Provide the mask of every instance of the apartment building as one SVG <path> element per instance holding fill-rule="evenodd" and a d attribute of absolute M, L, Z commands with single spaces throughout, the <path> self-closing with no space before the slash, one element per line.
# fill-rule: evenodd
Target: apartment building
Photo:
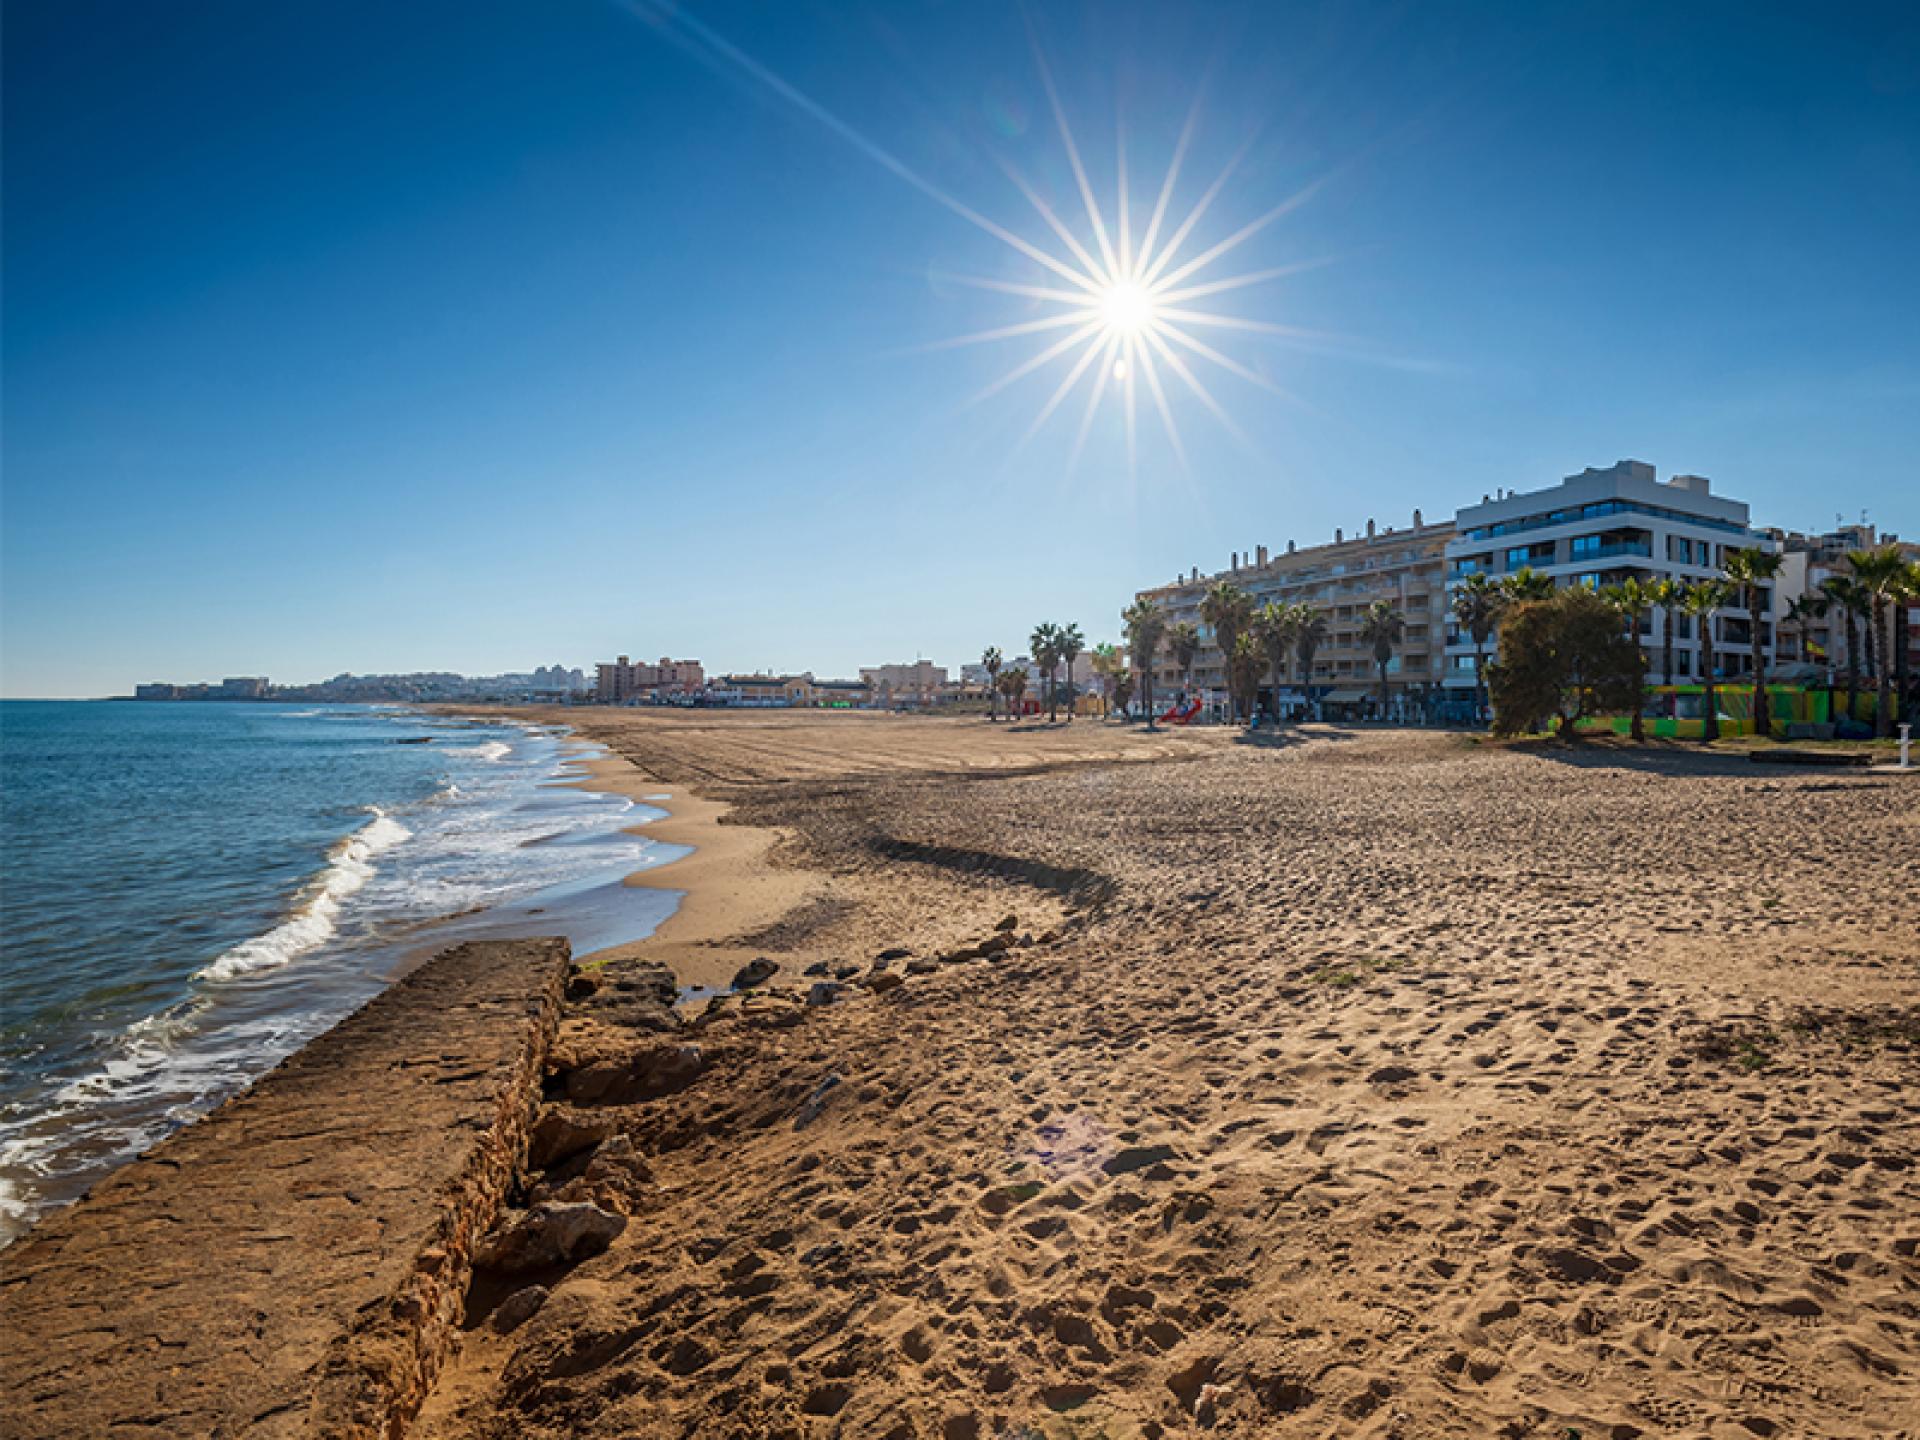
<path fill-rule="evenodd" d="M 874 694 L 891 703 L 910 700 L 923 703 L 935 698 L 947 685 L 948 671 L 925 660 L 918 660 L 910 664 L 888 664 L 860 669 L 860 678 Z"/>
<path fill-rule="evenodd" d="M 698 660 L 673 660 L 662 656 L 657 664 L 635 663 L 623 654 L 614 662 L 597 664 L 595 699 L 602 704 L 623 704 L 661 692 L 690 693 L 700 690 L 705 685 L 705 671 Z"/>
<path fill-rule="evenodd" d="M 1605 586 L 1627 578 L 1698 580 L 1718 576 L 1728 552 L 1753 545 L 1774 549 L 1775 541 L 1751 528 L 1748 505 L 1713 493 L 1706 477 L 1680 474 L 1661 482 L 1652 465 L 1625 459 L 1607 469 L 1589 468 L 1545 490 L 1489 496 L 1456 512 L 1452 535 L 1445 547 L 1447 586 L 1453 590 L 1476 572 L 1503 578 L 1523 568 L 1547 575 L 1558 585 Z M 1684 682 L 1702 677 L 1700 637 L 1691 616 L 1674 616 L 1674 675 L 1661 675 L 1665 617 L 1656 611 L 1643 619 L 1639 635 L 1652 660 L 1651 679 Z M 1713 615 L 1716 672 L 1729 678 L 1751 670 L 1750 616 L 1743 602 Z M 1445 684 L 1460 690 L 1476 685 L 1473 637 L 1450 625 L 1445 644 Z M 1762 621 L 1762 644 L 1771 662 L 1775 627 L 1771 619 Z M 1774 614 L 1776 585 L 1764 599 L 1768 614 Z M 1489 657 L 1497 655 L 1497 635 Z"/>
<path fill-rule="evenodd" d="M 1782 661 L 1809 679 L 1819 681 L 1838 676 L 1849 663 L 1847 613 L 1837 605 L 1816 606 L 1813 613 L 1795 613 L 1795 602 L 1807 597 L 1824 598 L 1823 583 L 1833 577 L 1853 577 L 1854 571 L 1846 555 L 1894 544 L 1909 562 L 1920 560 L 1920 544 L 1905 542 L 1864 522 L 1813 535 L 1772 529 L 1766 532 L 1783 553 L 1783 565 L 1773 599 Z M 1911 661 L 1920 655 L 1920 607 L 1908 607 L 1895 623 L 1896 634 L 1904 635 Z M 1854 632 L 1861 649 L 1865 651 L 1865 620 L 1856 616 Z M 1865 655 L 1856 658 L 1864 672 Z"/>
<path fill-rule="evenodd" d="M 1378 669 L 1370 646 L 1359 637 L 1359 625 L 1373 602 L 1387 600 L 1401 613 L 1405 635 L 1388 667 L 1389 694 L 1403 700 L 1436 691 L 1443 674 L 1446 591 L 1446 548 L 1455 531 L 1450 522 L 1427 523 L 1416 510 L 1410 528 L 1379 527 L 1372 519 L 1351 539 L 1338 529 L 1331 543 L 1302 549 L 1290 541 L 1284 553 L 1272 554 L 1262 545 L 1247 555 L 1234 554 L 1225 570 L 1203 575 L 1196 569 L 1172 583 L 1139 593 L 1162 608 L 1170 625 L 1188 621 L 1201 631 L 1203 643 L 1192 672 L 1194 690 L 1220 696 L 1226 689 L 1222 655 L 1200 615 L 1200 605 L 1213 585 L 1226 580 L 1249 593 L 1257 605 L 1309 603 L 1326 617 L 1328 633 L 1316 655 L 1312 682 L 1315 699 L 1335 708 L 1369 703 L 1378 690 Z M 1156 691 L 1170 697 L 1186 680 L 1164 649 L 1155 676 Z M 1277 697 L 1283 705 L 1303 700 L 1291 670 Z"/>

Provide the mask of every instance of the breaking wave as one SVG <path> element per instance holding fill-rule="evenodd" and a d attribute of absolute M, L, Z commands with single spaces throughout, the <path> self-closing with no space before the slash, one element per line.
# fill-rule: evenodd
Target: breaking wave
<path fill-rule="evenodd" d="M 194 974 L 197 981 L 229 981 L 264 970 L 277 968 L 324 943 L 335 931 L 342 902 L 373 878 L 373 858 L 409 838 L 412 833 L 375 806 L 372 821 L 335 844 L 329 851 L 327 865 L 303 893 L 292 914 L 272 930 L 232 948 Z"/>

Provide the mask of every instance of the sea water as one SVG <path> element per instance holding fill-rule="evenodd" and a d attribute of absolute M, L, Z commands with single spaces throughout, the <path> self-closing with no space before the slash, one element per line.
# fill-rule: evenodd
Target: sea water
<path fill-rule="evenodd" d="M 673 892 L 623 886 L 623 876 L 685 852 L 627 831 L 662 811 L 571 785 L 586 750 L 552 727 L 451 721 L 390 707 L 170 702 L 0 702 L 0 1242 L 239 1088 L 377 993 L 405 965 L 453 940 L 493 934 L 568 934 L 577 954 L 643 937 L 673 909 Z"/>

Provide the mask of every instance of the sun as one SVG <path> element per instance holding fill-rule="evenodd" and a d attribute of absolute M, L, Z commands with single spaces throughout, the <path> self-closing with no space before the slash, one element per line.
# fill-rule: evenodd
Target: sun
<path fill-rule="evenodd" d="M 1151 292 L 1135 280 L 1123 279 L 1105 287 L 1098 297 L 1098 307 L 1102 321 L 1109 336 L 1125 341 L 1140 335 L 1152 328 L 1154 321 L 1154 302 Z"/>

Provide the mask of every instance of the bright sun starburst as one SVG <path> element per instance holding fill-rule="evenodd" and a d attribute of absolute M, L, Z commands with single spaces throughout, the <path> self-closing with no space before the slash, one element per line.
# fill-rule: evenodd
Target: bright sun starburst
<path fill-rule="evenodd" d="M 1200 227 L 1248 150 L 1244 144 L 1169 233 L 1165 226 L 1200 112 L 1198 100 L 1190 110 L 1147 221 L 1136 241 L 1124 141 L 1119 146 L 1115 210 L 1111 226 L 1098 203 L 1037 35 L 1028 27 L 1037 67 L 1088 223 L 1091 245 L 1082 240 L 1015 169 L 1002 163 L 1009 177 L 1065 249 L 1045 249 L 953 196 L 681 7 L 662 0 L 624 0 L 635 13 L 714 67 L 745 75 L 926 196 L 1008 246 L 1045 272 L 1028 281 L 961 275 L 945 276 L 958 283 L 1041 303 L 1050 313 L 937 343 L 934 349 L 1043 336 L 1039 349 L 972 398 L 979 402 L 1040 371 L 1067 367 L 1020 443 L 1036 435 L 1084 383 L 1087 391 L 1068 467 L 1076 467 L 1095 419 L 1111 394 L 1122 411 L 1129 468 L 1137 465 L 1137 419 L 1143 387 L 1184 470 L 1187 456 L 1167 393 L 1175 381 L 1236 438 L 1246 439 L 1200 376 L 1200 361 L 1287 400 L 1294 398 L 1267 378 L 1198 336 L 1196 330 L 1253 333 L 1314 346 L 1337 337 L 1191 305 L 1316 267 L 1319 260 L 1218 277 L 1217 262 L 1311 197 L 1318 181 L 1190 257 L 1188 251 L 1205 243 Z"/>

